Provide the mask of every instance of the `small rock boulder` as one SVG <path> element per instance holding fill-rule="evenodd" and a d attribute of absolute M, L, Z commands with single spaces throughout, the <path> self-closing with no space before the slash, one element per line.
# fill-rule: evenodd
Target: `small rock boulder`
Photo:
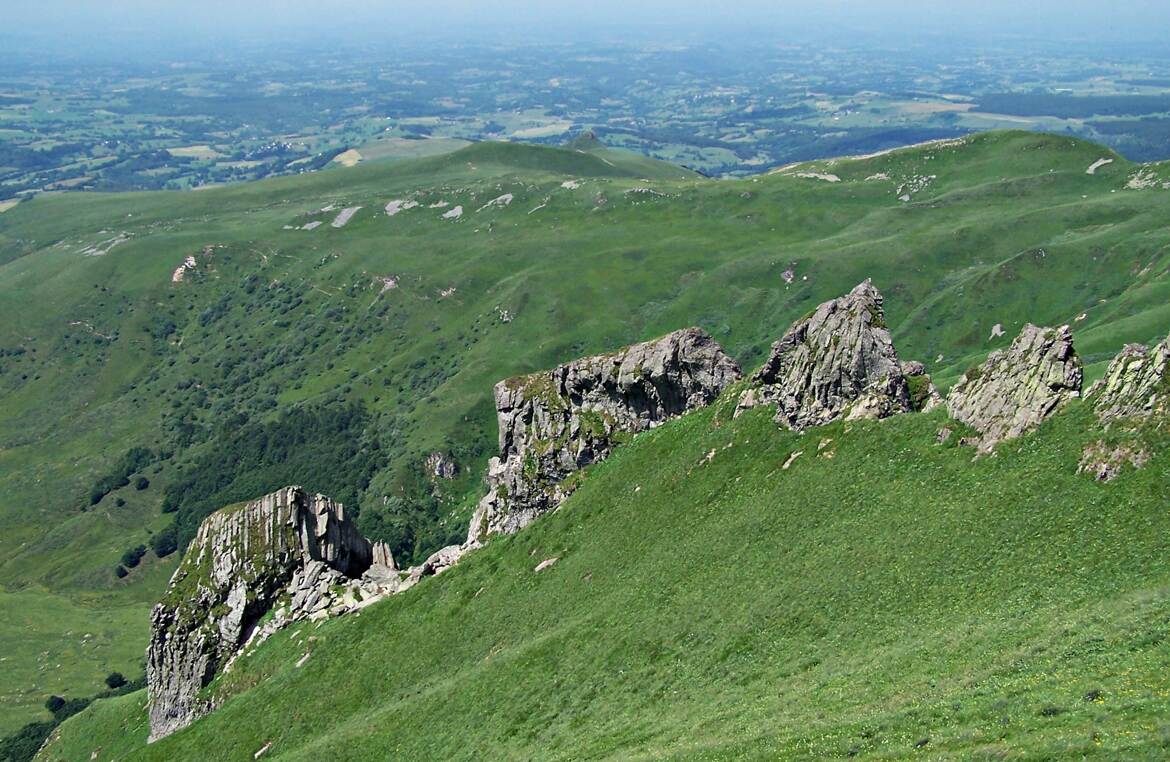
<path fill-rule="evenodd" d="M 993 352 L 983 364 L 967 372 L 950 391 L 946 401 L 949 415 L 979 431 L 977 445 L 981 451 L 991 451 L 999 442 L 1017 437 L 1035 428 L 1067 401 L 1080 395 L 1083 379 L 1082 363 L 1074 350 L 1070 327 L 1043 328 L 1028 324 L 1008 348 Z"/>
<path fill-rule="evenodd" d="M 826 424 L 840 418 L 882 418 L 912 410 L 909 382 L 896 354 L 890 333 L 885 323 L 882 295 L 867 279 L 845 296 L 821 304 L 807 317 L 795 323 L 773 347 L 765 364 L 752 378 L 753 385 L 741 395 L 736 413 L 760 405 L 776 405 L 776 422 L 795 430 Z"/>
<path fill-rule="evenodd" d="M 433 452 L 426 459 L 424 464 L 428 477 L 433 480 L 450 480 L 455 478 L 458 474 L 459 468 L 457 463 L 449 458 L 443 452 Z"/>

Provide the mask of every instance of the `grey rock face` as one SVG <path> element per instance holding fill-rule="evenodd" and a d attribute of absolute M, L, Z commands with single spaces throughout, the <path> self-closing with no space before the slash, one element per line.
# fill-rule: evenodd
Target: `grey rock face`
<path fill-rule="evenodd" d="M 197 694 L 234 656 L 253 635 L 259 618 L 279 603 L 284 616 L 309 615 L 335 604 L 334 588 L 368 571 L 376 558 L 393 565 L 386 547 L 372 545 L 346 516 L 343 506 L 323 496 L 312 495 L 298 487 L 288 487 L 254 501 L 222 510 L 206 518 L 170 582 L 165 598 L 151 613 L 151 637 L 147 652 L 147 678 L 152 741 L 184 727 L 211 708 L 202 703 Z"/>
<path fill-rule="evenodd" d="M 752 377 L 753 386 L 742 395 L 736 412 L 759 405 L 776 405 L 776 422 L 797 430 L 828 423 L 839 418 L 881 418 L 912 410 L 907 377 L 896 355 L 890 334 L 885 325 L 882 296 L 867 279 L 845 296 L 823 303 L 810 315 L 794 324 L 784 336 L 774 344 L 765 365 Z"/>
<path fill-rule="evenodd" d="M 456 477 L 459 469 L 458 464 L 451 460 L 441 452 L 433 452 L 427 458 L 424 463 L 428 476 L 432 479 L 439 479 L 450 480 Z"/>
<path fill-rule="evenodd" d="M 1135 344 L 1127 345 L 1110 364 L 1104 377 L 1090 388 L 1087 397 L 1101 421 L 1107 423 L 1120 418 L 1144 418 L 1158 410 L 1166 410 L 1167 378 L 1170 367 L 1170 337 L 1151 348 Z"/>
<path fill-rule="evenodd" d="M 947 408 L 952 417 L 969 425 L 981 433 L 976 446 L 989 452 L 999 442 L 1019 436 L 1036 427 L 1064 403 L 1080 395 L 1083 378 L 1081 363 L 1075 352 L 1069 327 L 1043 328 L 1028 324 L 1008 348 L 993 352 L 982 365 L 966 373 L 952 389 L 947 398 Z"/>
<path fill-rule="evenodd" d="M 451 545 L 443 548 L 430 555 L 422 564 L 410 568 L 405 579 L 401 583 L 398 591 L 402 592 L 416 584 L 424 577 L 436 575 L 457 564 L 469 547 L 459 545 Z"/>
<path fill-rule="evenodd" d="M 503 381 L 494 388 L 499 427 L 499 457 L 491 460 L 487 477 L 489 492 L 478 507 L 469 530 L 468 545 L 473 546 L 489 533 L 513 533 L 561 502 L 572 488 L 561 482 L 576 470 L 606 458 L 613 448 L 630 435 L 648 429 L 689 410 L 711 403 L 725 387 L 742 377 L 738 366 L 704 330 L 690 328 L 610 354 L 581 359 L 548 371 Z"/>

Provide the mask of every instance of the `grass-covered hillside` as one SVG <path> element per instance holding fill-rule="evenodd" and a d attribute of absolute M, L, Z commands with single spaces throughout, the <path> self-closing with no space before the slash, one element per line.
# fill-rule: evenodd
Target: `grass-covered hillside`
<path fill-rule="evenodd" d="M 1094 371 L 1124 343 L 1162 337 L 1170 324 L 1170 167 L 1133 165 L 1095 145 L 1055 136 L 997 132 L 863 159 L 812 163 L 741 181 L 717 181 L 588 143 L 564 149 L 482 143 L 444 156 L 342 169 L 196 193 L 43 196 L 0 213 L 0 619 L 20 626 L 0 631 L 0 731 L 48 715 L 41 706 L 49 694 L 96 694 L 109 671 L 140 675 L 149 604 L 157 599 L 183 542 L 210 510 L 295 482 L 331 495 L 360 511 L 362 531 L 391 543 L 400 562 L 409 563 L 462 534 L 496 438 L 490 388 L 496 380 L 698 324 L 751 369 L 790 322 L 869 276 L 887 297 L 887 315 L 902 357 L 922 359 L 944 383 L 1013 337 L 1023 323 L 1073 323 L 1078 347 Z M 460 464 L 455 480 L 435 480 L 423 465 L 437 451 Z M 641 554 L 670 553 L 663 535 L 640 533 Z M 625 556 L 614 556 L 607 573 L 637 575 Z M 401 647 L 431 648 L 412 635 Z M 478 560 L 453 581 L 486 568 Z"/>
<path fill-rule="evenodd" d="M 1106 484 L 1075 473 L 1083 445 L 1102 435 L 1088 406 L 1078 401 L 1030 436 L 1001 445 L 996 456 L 973 459 L 973 449 L 935 440 L 946 413 L 905 414 L 880 422 L 837 423 L 800 434 L 779 430 L 765 408 L 733 418 L 735 389 L 715 405 L 637 437 L 596 468 L 559 511 L 466 557 L 459 566 L 360 613 L 284 630 L 243 659 L 209 688 L 225 704 L 189 728 L 147 747 L 144 691 L 100 703 L 63 724 L 40 759 L 252 759 L 262 748 L 270 759 L 715 759 L 736 758 L 1163 759 L 1170 751 L 1166 626 L 1170 616 L 1170 519 L 1165 500 L 1170 465 L 1164 429 L 1146 431 L 1157 456 Z"/>

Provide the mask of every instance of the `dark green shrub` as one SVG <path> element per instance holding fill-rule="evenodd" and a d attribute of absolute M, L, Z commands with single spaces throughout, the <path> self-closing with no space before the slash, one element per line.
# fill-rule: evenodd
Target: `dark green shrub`
<path fill-rule="evenodd" d="M 152 550 L 160 558 L 166 557 L 177 550 L 178 546 L 176 526 L 172 524 L 151 537 L 149 542 Z"/>
<path fill-rule="evenodd" d="M 121 558 L 121 565 L 127 568 L 133 568 L 137 566 L 146 552 L 146 548 L 143 544 L 124 552 Z"/>

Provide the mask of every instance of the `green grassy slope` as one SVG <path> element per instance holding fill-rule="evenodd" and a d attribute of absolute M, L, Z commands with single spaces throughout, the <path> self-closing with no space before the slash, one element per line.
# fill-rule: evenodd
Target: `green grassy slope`
<path fill-rule="evenodd" d="M 859 160 L 816 163 L 744 181 L 710 181 L 668 166 L 590 146 L 561 149 L 485 144 L 426 159 L 380 163 L 203 192 L 40 197 L 0 216 L 0 587 L 11 593 L 36 590 L 62 609 L 90 596 L 142 610 L 158 595 L 175 558 L 152 559 L 120 581 L 111 573 L 121 554 L 173 520 L 158 513 L 168 487 L 206 473 L 216 452 L 240 463 L 239 478 L 205 497 L 222 505 L 294 481 L 336 493 L 330 465 L 362 459 L 363 477 L 350 483 L 365 531 L 392 539 L 407 563 L 462 533 L 496 437 L 489 393 L 494 381 L 698 323 L 749 367 L 794 318 L 870 276 L 887 297 L 889 320 L 903 357 L 922 359 L 945 382 L 1011 338 L 1023 322 L 1075 322 L 1078 347 L 1096 369 L 1126 341 L 1149 341 L 1170 326 L 1168 167 L 1148 168 L 1160 181 L 1144 191 L 1125 187 L 1137 167 L 1119 159 L 1088 176 L 1085 168 L 1108 153 L 1098 146 L 1054 136 L 1001 132 Z M 289 472 L 289 462 L 255 464 L 231 451 L 240 431 L 280 424 L 294 407 L 360 403 L 367 412 L 351 429 L 323 433 L 323 473 Z M 55 689 L 90 694 L 89 674 L 137 671 L 125 656 L 145 646 L 145 617 L 123 631 L 124 646 L 76 654 Z M 89 488 L 132 446 L 173 454 L 146 467 L 149 489 L 122 488 L 89 507 Z M 38 716 L 46 683 L 27 684 L 26 671 L 0 674 L 0 731 Z M 452 453 L 463 468 L 459 479 L 436 488 L 420 476 L 420 461 L 435 449 Z M 332 228 L 330 205 L 363 207 L 345 228 Z M 36 631 L 43 640 L 63 639 L 69 627 L 45 616 Z M 201 263 L 182 283 L 171 283 L 171 272 L 190 254 Z M 387 218 L 385 203 L 414 196 L 423 206 Z M 11 658 L 33 665 L 40 652 L 16 645 Z M 102 255 L 87 254 L 121 234 L 129 237 Z M 0 597 L 0 618 L 8 616 L 17 598 Z M 797 172 L 834 174 L 840 182 L 795 176 Z M 465 207 L 461 220 L 441 219 L 456 204 Z M 994 324 L 1002 322 L 1006 337 L 988 340 Z M 481 208 L 509 192 L 511 205 Z"/>
<path fill-rule="evenodd" d="M 99 759 L 246 759 L 268 744 L 270 759 L 549 759 L 913 757 L 1159 759 L 1170 749 L 1166 627 L 1170 614 L 1170 573 L 1162 561 L 1170 547 L 1165 491 L 1170 465 L 1164 432 L 1154 435 L 1158 454 L 1148 466 L 1105 485 L 1074 474 L 1083 444 L 1100 435 L 1089 410 L 1078 402 L 1033 435 L 1001 447 L 996 457 L 973 460 L 971 449 L 934 443 L 943 411 L 813 429 L 802 435 L 779 431 L 764 409 L 732 419 L 733 392 L 716 405 L 638 437 L 597 468 L 558 512 L 469 556 L 457 568 L 354 616 L 293 628 L 272 638 L 212 686 L 227 703 L 194 726 L 146 748 L 142 696 L 89 710 L 66 722 L 42 759 L 83 760 L 100 747 Z M 533 567 L 552 556 L 560 560 L 537 574 Z"/>

